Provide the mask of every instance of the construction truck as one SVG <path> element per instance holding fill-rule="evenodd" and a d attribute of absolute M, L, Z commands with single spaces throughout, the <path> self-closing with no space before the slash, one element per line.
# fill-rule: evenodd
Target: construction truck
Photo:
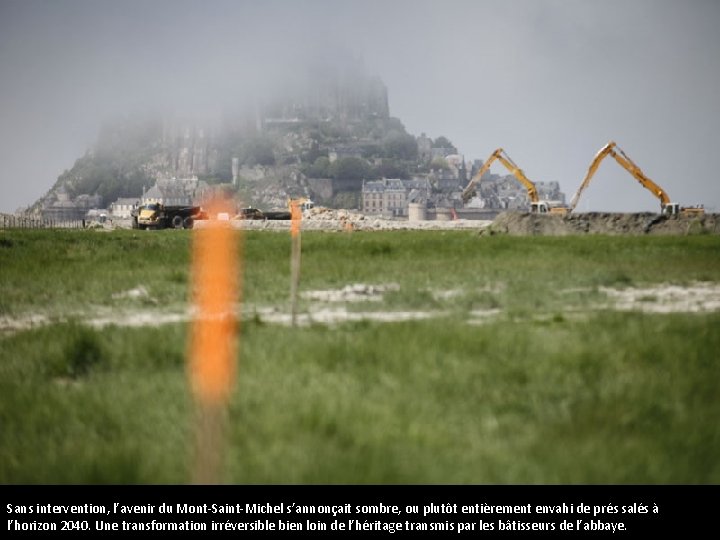
<path fill-rule="evenodd" d="M 614 141 L 610 141 L 598 151 L 591 162 L 587 174 L 574 195 L 569 205 L 569 213 L 573 212 L 577 205 L 582 194 L 589 184 L 600 164 L 607 156 L 611 156 L 641 184 L 660 200 L 661 213 L 665 215 L 696 216 L 702 216 L 705 212 L 703 207 L 681 207 L 678 203 L 672 202 L 667 192 L 645 175 L 641 169 L 620 149 Z"/>
<path fill-rule="evenodd" d="M 530 200 L 532 213 L 559 213 L 546 201 L 540 201 L 535 184 L 526 177 L 523 171 L 519 168 L 502 148 L 497 148 L 490 156 L 472 178 L 462 192 L 462 199 L 465 205 L 476 193 L 476 186 L 495 160 L 500 161 L 523 185 L 526 188 L 528 197 Z"/>
<path fill-rule="evenodd" d="M 168 228 L 183 229 L 188 229 L 192 228 L 195 221 L 201 219 L 207 219 L 206 213 L 198 206 L 168 206 L 158 203 L 150 203 L 139 206 L 132 214 L 133 228 L 142 229 L 161 229 Z"/>
<path fill-rule="evenodd" d="M 291 212 L 292 210 L 293 203 L 297 204 L 299 209 L 303 211 L 310 209 L 314 207 L 314 202 L 310 198 L 304 197 L 298 198 L 288 198 L 288 208 Z"/>
<path fill-rule="evenodd" d="M 254 207 L 247 207 L 241 209 L 235 217 L 234 219 L 245 220 L 291 220 L 291 211 L 263 211 Z"/>

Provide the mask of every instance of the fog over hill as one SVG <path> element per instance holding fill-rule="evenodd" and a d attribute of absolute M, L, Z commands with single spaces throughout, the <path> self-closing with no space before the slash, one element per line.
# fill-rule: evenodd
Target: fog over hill
<path fill-rule="evenodd" d="M 220 120 L 236 107 L 306 88 L 308 60 L 355 57 L 369 75 L 381 78 L 388 90 L 389 115 L 398 118 L 411 135 L 447 136 L 467 159 L 485 159 L 496 147 L 504 147 L 533 181 L 559 181 L 566 193 L 574 192 L 596 150 L 612 139 L 678 202 L 720 210 L 720 184 L 711 179 L 720 117 L 720 72 L 715 68 L 720 47 L 720 3 L 710 0 L 645 0 L 627 1 L 495 0 L 369 0 L 171 1 L 1 0 L 0 13 L 0 211 L 13 211 L 38 199 L 97 142 L 100 128 L 109 119 L 152 111 Z M 584 197 L 579 210 L 636 211 L 658 209 L 657 200 L 614 163 L 604 163 Z"/>

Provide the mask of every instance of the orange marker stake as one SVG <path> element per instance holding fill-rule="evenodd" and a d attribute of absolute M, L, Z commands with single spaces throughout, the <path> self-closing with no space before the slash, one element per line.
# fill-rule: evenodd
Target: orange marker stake
<path fill-rule="evenodd" d="M 190 334 L 189 361 L 190 386 L 198 408 L 196 459 L 193 482 L 207 484 L 219 483 L 221 472 L 224 415 L 236 375 L 237 333 L 239 325 L 235 311 L 239 295 L 239 265 L 238 240 L 230 222 L 216 219 L 218 213 L 227 212 L 227 205 L 219 201 L 213 201 L 207 208 L 210 218 L 197 224 L 193 232 L 192 271 L 192 291 L 195 313 Z"/>
<path fill-rule="evenodd" d="M 300 233 L 301 227 L 302 213 L 297 201 L 292 201 L 291 206 L 291 284 L 290 290 L 292 326 L 296 326 L 297 316 L 297 300 L 299 283 L 301 256 L 301 237 Z"/>

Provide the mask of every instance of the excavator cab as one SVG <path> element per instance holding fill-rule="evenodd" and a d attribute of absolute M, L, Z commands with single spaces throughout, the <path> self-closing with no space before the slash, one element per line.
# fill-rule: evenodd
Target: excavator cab
<path fill-rule="evenodd" d="M 664 205 L 663 206 L 662 210 L 665 215 L 678 215 L 680 212 L 680 207 L 679 203 L 668 203 Z"/>
<path fill-rule="evenodd" d="M 537 213 L 541 214 L 550 213 L 550 209 L 545 201 L 540 201 L 536 202 L 531 202 L 531 213 Z"/>
<path fill-rule="evenodd" d="M 670 216 L 699 217 L 705 216 L 705 211 L 704 207 L 700 206 L 688 207 L 682 207 L 677 203 L 669 203 L 664 205 L 662 209 L 664 214 Z"/>
<path fill-rule="evenodd" d="M 568 207 L 563 205 L 553 205 L 548 203 L 548 201 L 540 201 L 536 202 L 531 202 L 531 212 L 534 213 L 555 215 L 564 216 L 568 215 Z"/>

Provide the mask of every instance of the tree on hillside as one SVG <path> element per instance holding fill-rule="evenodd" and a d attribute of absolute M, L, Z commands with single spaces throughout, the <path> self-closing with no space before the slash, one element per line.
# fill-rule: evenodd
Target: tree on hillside
<path fill-rule="evenodd" d="M 413 160 L 417 158 L 418 152 L 417 143 L 415 137 L 406 133 L 395 130 L 390 130 L 385 136 L 382 141 L 383 157 L 407 160 Z"/>
<path fill-rule="evenodd" d="M 449 170 L 450 167 L 446 159 L 441 157 L 436 157 L 438 158 L 433 159 L 429 167 L 434 170 Z"/>
<path fill-rule="evenodd" d="M 336 179 L 353 180 L 361 180 L 369 177 L 371 173 L 371 168 L 365 160 L 354 157 L 348 157 L 339 159 L 332 163 L 329 168 L 330 176 Z"/>
<path fill-rule="evenodd" d="M 274 146 L 272 140 L 266 137 L 257 136 L 249 139 L 244 142 L 241 147 L 241 162 L 246 165 L 251 166 L 259 165 L 266 166 L 270 166 L 274 165 L 276 161 L 274 153 Z"/>
<path fill-rule="evenodd" d="M 306 169 L 306 175 L 311 178 L 327 178 L 331 176 L 330 169 L 330 162 L 327 156 L 319 156 L 314 162 L 311 166 Z"/>
<path fill-rule="evenodd" d="M 373 169 L 374 174 L 372 175 L 378 178 L 392 178 L 409 179 L 410 175 L 406 166 L 402 163 L 396 160 L 390 159 L 383 159 L 382 162 Z"/>
<path fill-rule="evenodd" d="M 365 143 L 361 148 L 361 154 L 363 158 L 370 159 L 382 156 L 383 150 L 380 144 L 372 143 Z"/>
<path fill-rule="evenodd" d="M 133 197 L 141 195 L 143 186 L 150 186 L 154 181 L 141 166 L 127 167 L 121 162 L 115 160 L 108 152 L 100 154 L 88 154 L 77 160 L 70 171 L 66 171 L 58 177 L 57 185 L 63 185 L 72 199 L 82 194 L 101 195 L 104 204 L 109 204 L 119 197 Z"/>
<path fill-rule="evenodd" d="M 452 153 L 456 153 L 456 149 L 450 140 L 443 136 L 440 136 L 433 141 L 432 148 L 451 148 L 455 151 Z"/>
<path fill-rule="evenodd" d="M 300 159 L 303 164 L 314 164 L 318 158 L 328 155 L 320 149 L 319 144 L 317 140 L 313 139 L 309 149 L 301 153 Z"/>

